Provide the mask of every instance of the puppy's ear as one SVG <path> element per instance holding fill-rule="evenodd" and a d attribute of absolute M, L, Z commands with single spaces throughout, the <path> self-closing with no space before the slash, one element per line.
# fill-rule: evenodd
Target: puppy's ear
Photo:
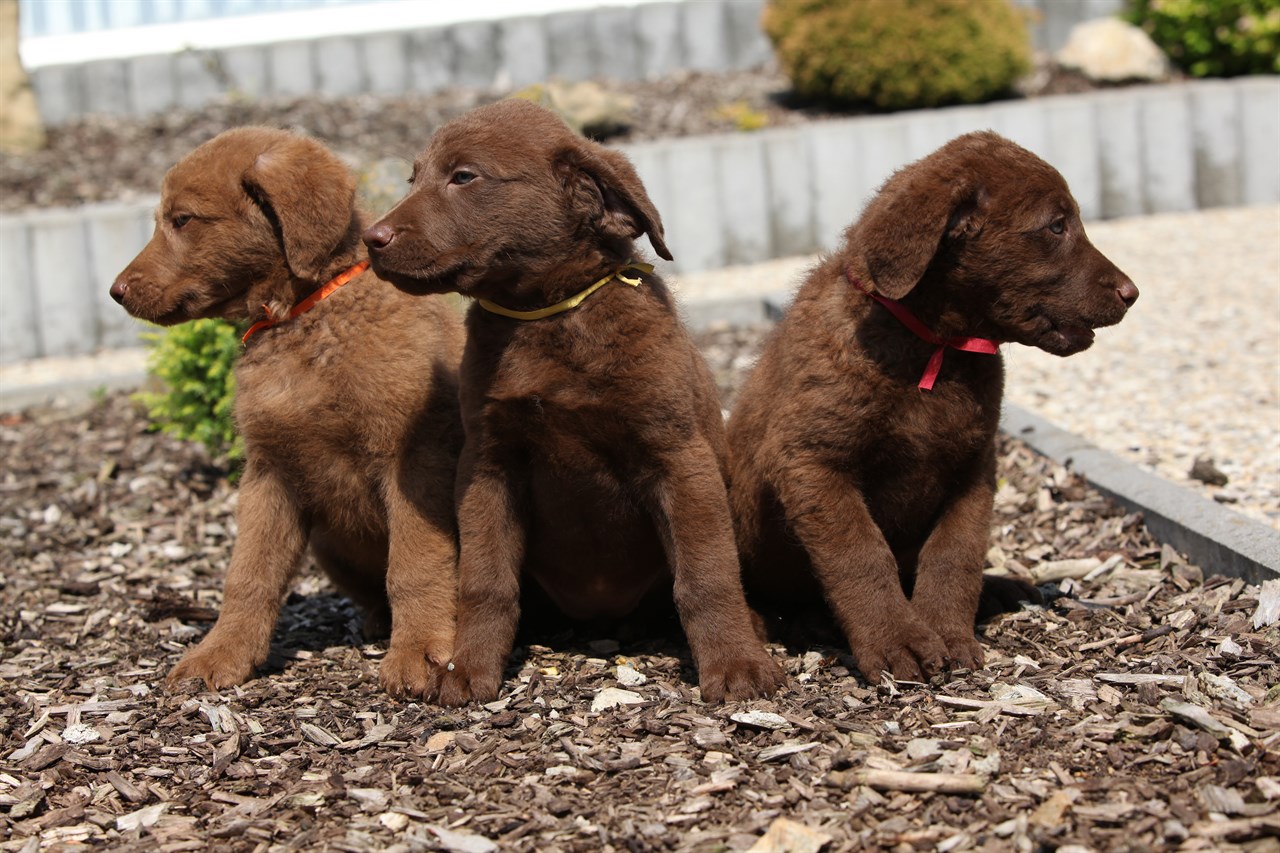
<path fill-rule="evenodd" d="M 571 196 L 571 203 L 587 209 L 583 211 L 596 221 L 598 230 L 608 238 L 632 240 L 646 233 L 656 253 L 665 260 L 672 260 L 672 256 L 664 241 L 663 226 L 659 215 L 633 166 L 623 154 L 584 140 L 562 151 L 557 158 L 557 166 L 566 172 L 566 190 Z"/>
<path fill-rule="evenodd" d="M 329 259 L 359 236 L 359 223 L 354 204 L 355 183 L 351 173 L 339 159 L 318 143 L 299 137 L 283 141 L 262 152 L 241 177 L 242 187 L 275 226 L 289 270 L 300 279 L 319 280 Z"/>
<path fill-rule="evenodd" d="M 967 176 L 931 167 L 935 164 L 917 163 L 903 168 L 893 175 L 868 205 L 862 215 L 846 232 L 846 251 L 860 259 L 876 291 L 892 300 L 902 298 L 918 283 L 946 238 L 962 238 L 979 232 L 986 193 Z"/>

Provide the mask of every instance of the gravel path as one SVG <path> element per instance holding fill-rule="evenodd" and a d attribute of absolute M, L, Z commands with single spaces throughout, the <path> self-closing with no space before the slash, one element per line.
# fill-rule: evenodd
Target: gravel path
<path fill-rule="evenodd" d="M 1094 243 L 1133 278 L 1143 295 L 1122 325 L 1101 331 L 1092 349 L 1065 360 L 1021 346 L 1006 346 L 1007 399 L 1039 413 L 1056 424 L 1167 479 L 1196 488 L 1246 514 L 1280 528 L 1280 207 L 1271 206 L 1161 215 L 1093 223 L 1087 228 Z M 675 283 L 684 300 L 784 292 L 797 284 L 814 257 L 800 257 L 682 277 Z M 1212 486 L 1189 477 L 1192 464 L 1203 454 L 1229 479 L 1225 486 Z"/>

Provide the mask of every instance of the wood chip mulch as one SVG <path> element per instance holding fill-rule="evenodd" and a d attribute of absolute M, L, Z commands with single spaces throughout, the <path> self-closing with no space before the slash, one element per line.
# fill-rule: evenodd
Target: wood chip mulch
<path fill-rule="evenodd" d="M 1065 592 L 1048 606 L 1004 615 L 981 627 L 988 666 L 919 684 L 866 684 L 841 648 L 772 648 L 793 679 L 787 692 L 769 701 L 704 706 L 681 639 L 545 634 L 517 648 L 501 700 L 481 708 L 449 710 L 389 699 L 378 690 L 377 667 L 386 646 L 362 643 L 355 609 L 309 569 L 285 604 L 269 667 L 252 682 L 221 693 L 168 693 L 162 677 L 215 618 L 234 532 L 235 489 L 203 450 L 154 434 L 126 395 L 112 395 L 81 409 L 64 407 L 0 416 L 0 850 L 333 850 L 337 851 L 854 850 L 1280 850 L 1280 631 L 1275 590 L 1217 576 L 1153 542 L 1139 516 L 1123 514 L 1069 471 L 1004 440 L 989 565 Z M 729 388 L 749 360 L 752 341 L 731 330 L 702 336 L 705 350 Z"/>

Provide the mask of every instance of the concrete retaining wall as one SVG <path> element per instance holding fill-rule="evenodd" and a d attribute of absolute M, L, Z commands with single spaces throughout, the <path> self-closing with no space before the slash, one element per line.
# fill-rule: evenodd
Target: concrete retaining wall
<path fill-rule="evenodd" d="M 841 120 L 752 133 L 679 139 L 625 146 L 664 219 L 667 241 L 677 261 L 666 269 L 690 272 L 832 248 L 862 206 L 893 170 L 925 154 L 959 133 L 990 127 L 1038 153 L 1063 171 L 1088 220 L 1210 207 L 1280 203 L 1280 160 L 1275 153 L 1275 139 L 1280 136 L 1280 76 L 1132 88 L 1087 94 Z M 107 297 L 109 284 L 150 235 L 154 201 L 0 216 L 0 252 L 9 274 L 0 279 L 0 362 L 134 345 L 141 328 Z"/>
<path fill-rule="evenodd" d="M 58 125 L 91 113 L 146 115 L 176 107 L 195 108 L 228 94 L 253 98 L 428 92 L 452 86 L 511 89 L 557 77 L 567 81 L 603 77 L 626 80 L 658 77 L 681 69 L 719 71 L 753 68 L 771 61 L 772 48 L 758 26 L 764 0 L 686 0 L 560 12 L 541 16 L 467 22 L 427 29 L 372 33 L 147 55 L 35 68 L 30 75 L 45 123 Z M 1051 51 L 1061 46 L 1075 23 L 1119 11 L 1123 0 L 1015 0 L 1026 12 L 1033 45 Z"/>

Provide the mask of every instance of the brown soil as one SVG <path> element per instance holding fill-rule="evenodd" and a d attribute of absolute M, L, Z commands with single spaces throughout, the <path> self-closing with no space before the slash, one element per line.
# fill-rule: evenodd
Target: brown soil
<path fill-rule="evenodd" d="M 1123 514 L 1068 471 L 1011 440 L 1003 444 L 990 561 L 1005 571 L 1049 582 L 1068 593 L 1050 606 L 1008 614 L 980 628 L 987 668 L 917 684 L 867 684 L 840 647 L 772 648 L 793 679 L 785 693 L 769 701 L 709 706 L 700 702 L 681 636 L 628 641 L 615 635 L 547 631 L 526 637 L 514 654 L 501 700 L 483 708 L 449 710 L 392 700 L 378 690 L 377 667 L 386 646 L 361 642 L 357 612 L 309 568 L 285 605 L 270 663 L 255 681 L 221 693 L 168 693 L 162 677 L 214 618 L 234 534 L 235 491 L 220 463 L 197 448 L 153 433 L 128 397 L 112 395 L 86 408 L 33 410 L 0 418 L 0 816 L 0 850 L 425 850 L 744 850 L 792 825 L 793 844 L 756 850 L 849 850 L 1225 850 L 1276 851 L 1280 834 L 1280 625 L 1253 627 L 1259 588 L 1204 573 L 1153 541 L 1138 516 Z M 707 333 L 700 341 L 726 392 L 736 386 L 761 333 L 742 329 Z M 618 687 L 620 662 L 644 675 L 635 703 L 592 711 L 601 690 Z"/>

